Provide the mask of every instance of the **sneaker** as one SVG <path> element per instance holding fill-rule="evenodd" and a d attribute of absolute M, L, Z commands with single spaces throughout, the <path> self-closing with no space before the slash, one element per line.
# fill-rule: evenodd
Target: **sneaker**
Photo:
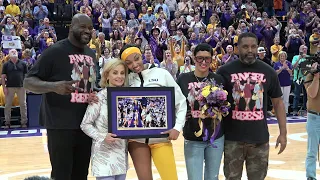
<path fill-rule="evenodd" d="M 21 128 L 27 128 L 27 125 L 23 124 L 25 125 L 21 125 Z"/>
<path fill-rule="evenodd" d="M 292 116 L 298 116 L 298 112 L 297 111 L 293 111 L 292 114 Z"/>
<path fill-rule="evenodd" d="M 307 180 L 317 180 L 315 178 L 309 177 L 308 176 Z"/>
<path fill-rule="evenodd" d="M 267 116 L 272 117 L 276 116 L 270 111 L 267 111 Z"/>
<path fill-rule="evenodd" d="M 5 124 L 4 130 L 5 129 L 10 129 L 10 124 Z"/>

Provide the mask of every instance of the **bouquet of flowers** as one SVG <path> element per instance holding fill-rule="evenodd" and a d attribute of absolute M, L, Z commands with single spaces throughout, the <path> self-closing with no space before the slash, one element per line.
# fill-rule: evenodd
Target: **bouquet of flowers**
<path fill-rule="evenodd" d="M 207 81 L 201 85 L 199 94 L 196 96 L 196 100 L 198 101 L 201 108 L 201 117 L 198 121 L 200 128 L 199 132 L 195 132 L 195 136 L 199 137 L 204 133 L 203 141 L 207 141 L 208 139 L 208 129 L 205 128 L 202 121 L 210 119 L 212 124 L 213 129 L 213 133 L 211 137 L 210 136 L 210 141 L 212 145 L 219 131 L 222 118 L 223 117 L 228 116 L 231 105 L 227 100 L 227 98 L 228 92 L 224 90 L 222 85 L 218 85 L 214 80 L 209 80 Z"/>

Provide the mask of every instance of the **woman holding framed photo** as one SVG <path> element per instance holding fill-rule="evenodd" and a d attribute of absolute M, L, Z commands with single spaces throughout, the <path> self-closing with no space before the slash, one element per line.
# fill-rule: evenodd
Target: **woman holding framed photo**
<path fill-rule="evenodd" d="M 160 175 L 162 180 L 176 180 L 178 179 L 176 167 L 172 145 L 170 140 L 176 140 L 178 137 L 183 126 L 184 126 L 187 108 L 186 99 L 177 83 L 175 81 L 171 74 L 165 69 L 155 67 L 150 64 L 143 64 L 142 55 L 141 51 L 137 46 L 128 44 L 123 47 L 120 52 L 120 56 L 128 68 L 132 73 L 129 74 L 129 87 L 174 87 L 175 91 L 175 122 L 174 128 L 162 133 L 164 134 L 168 134 L 168 138 L 150 138 L 129 140 L 128 149 L 133 161 L 137 175 L 139 180 L 152 180 L 151 157 Z"/>
<path fill-rule="evenodd" d="M 98 102 L 92 103 L 88 106 L 82 122 L 81 124 L 81 128 L 83 132 L 93 139 L 91 160 L 92 164 L 92 172 L 93 176 L 95 176 L 97 180 L 125 180 L 128 167 L 127 140 L 116 138 L 115 134 L 108 133 L 108 118 L 107 95 L 107 87 L 119 87 L 127 85 L 127 77 L 128 71 L 126 66 L 123 61 L 116 59 L 111 59 L 104 65 L 101 78 L 100 85 L 103 89 L 97 94 Z"/>

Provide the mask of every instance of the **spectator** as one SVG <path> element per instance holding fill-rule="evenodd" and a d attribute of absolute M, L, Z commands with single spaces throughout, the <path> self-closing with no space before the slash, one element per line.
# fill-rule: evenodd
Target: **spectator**
<path fill-rule="evenodd" d="M 168 6 L 170 13 L 170 17 L 169 15 L 170 19 L 171 21 L 174 17 L 174 14 L 177 10 L 178 9 L 178 5 L 176 0 L 165 0 L 165 4 Z"/>
<path fill-rule="evenodd" d="M 21 14 L 19 6 L 17 6 L 15 0 L 10 0 L 10 3 L 7 7 L 6 5 L 5 14 L 7 15 L 11 15 L 13 17 L 21 16 L 19 15 Z"/>
<path fill-rule="evenodd" d="M 56 34 L 55 29 L 53 26 L 50 26 L 50 22 L 49 18 L 44 18 L 43 21 L 43 25 L 40 26 L 38 32 L 41 33 L 44 29 L 44 31 L 51 32 L 55 34 Z"/>
<path fill-rule="evenodd" d="M 150 64 L 155 66 L 156 67 L 160 67 L 160 63 L 159 60 L 154 57 L 151 50 L 147 50 L 144 52 L 144 56 L 143 63 L 146 64 Z"/>
<path fill-rule="evenodd" d="M 100 58 L 99 59 L 99 68 L 100 66 L 99 70 L 100 68 L 99 72 L 101 76 L 102 74 L 102 72 L 105 65 L 109 60 L 113 59 L 112 54 L 113 53 L 111 53 L 109 48 L 105 47 L 103 53 L 102 53 Z"/>
<path fill-rule="evenodd" d="M 312 55 L 316 54 L 317 50 L 317 47 L 320 41 L 320 25 L 318 25 L 318 28 L 313 29 L 313 33 L 310 37 L 309 39 L 310 43 L 310 55 Z"/>
<path fill-rule="evenodd" d="M 271 59 L 273 63 L 277 62 L 279 61 L 278 57 L 279 59 L 279 52 L 282 51 L 283 47 L 284 46 L 280 45 L 280 39 L 279 37 L 275 37 L 274 40 L 274 45 L 271 46 L 270 50 L 272 55 L 272 59 Z M 287 57 L 287 54 L 286 55 Z"/>
<path fill-rule="evenodd" d="M 166 6 L 168 5 L 164 3 L 164 0 L 158 0 L 159 3 L 155 6 L 154 13 L 158 12 L 159 7 L 161 7 L 163 11 L 165 14 L 166 18 L 170 20 L 171 16 L 170 18 L 170 11 L 168 6 Z"/>
<path fill-rule="evenodd" d="M 180 74 L 185 73 L 191 72 L 195 70 L 195 66 L 191 63 L 194 63 L 192 62 L 192 58 L 190 56 L 186 56 L 184 60 L 184 65 L 182 66 L 180 66 Z"/>
<path fill-rule="evenodd" d="M 238 56 L 234 54 L 233 47 L 232 45 L 228 45 L 226 49 L 226 53 L 227 52 L 224 56 L 223 54 L 222 60 L 221 64 L 222 62 L 222 66 L 223 65 L 227 63 L 231 62 L 238 59 Z"/>
<path fill-rule="evenodd" d="M 33 12 L 34 18 L 36 21 L 36 22 L 41 19 L 47 18 L 48 16 L 48 12 L 49 14 L 47 7 L 43 5 L 42 4 L 41 0 L 36 0 L 36 2 L 34 2 L 38 5 L 36 7 L 35 5 Z"/>
<path fill-rule="evenodd" d="M 184 65 L 185 49 L 185 41 L 183 38 L 181 45 L 182 46 L 180 46 L 173 41 L 175 41 L 174 38 L 170 38 L 169 41 L 169 49 L 170 51 L 174 62 L 177 62 L 178 66 L 178 69 L 180 69 L 180 67 Z"/>
<path fill-rule="evenodd" d="M 39 45 L 39 48 L 37 54 L 41 54 L 42 52 L 50 46 L 51 42 L 51 39 L 54 43 L 55 42 L 57 41 L 57 37 L 56 36 L 51 29 L 48 33 L 48 31 L 42 30 L 41 34 L 38 35 L 36 39 L 36 41 Z M 50 34 L 52 37 L 54 38 L 50 38 Z"/>
<path fill-rule="evenodd" d="M 19 22 L 13 17 L 9 14 L 5 16 L 2 20 L 0 24 L 1 25 L 2 25 L 4 29 L 3 34 L 4 35 L 11 36 L 15 36 L 18 28 L 19 26 Z"/>
<path fill-rule="evenodd" d="M 10 60 L 3 65 L 3 68 L 1 78 L 2 85 L 4 94 L 6 98 L 5 111 L 5 126 L 6 128 L 10 128 L 11 122 L 10 124 L 11 116 L 11 105 L 13 101 L 15 93 L 16 93 L 19 99 L 20 110 L 21 118 L 21 127 L 26 128 L 28 119 L 27 118 L 26 94 L 26 90 L 23 87 L 23 82 L 25 75 L 27 72 L 27 64 L 22 61 L 18 59 L 18 53 L 15 49 L 11 49 L 9 52 L 9 58 Z"/>
<path fill-rule="evenodd" d="M 266 52 L 264 48 L 265 47 L 259 47 L 258 50 L 257 55 L 258 53 L 258 58 L 257 59 L 262 61 L 271 66 L 273 66 L 271 64 L 271 60 L 270 59 L 266 57 Z"/>
<path fill-rule="evenodd" d="M 5 14 L 5 7 L 3 5 L 3 0 L 0 0 L 0 18 L 4 18 Z"/>
<path fill-rule="evenodd" d="M 36 61 L 32 56 L 32 50 L 27 48 L 28 49 L 25 49 L 22 53 L 22 59 L 23 57 L 22 61 L 26 63 L 28 72 L 31 68 L 32 68 Z"/>
<path fill-rule="evenodd" d="M 290 35 L 289 35 L 286 43 L 285 46 L 287 49 L 288 58 L 289 60 L 293 58 L 294 56 L 298 55 L 300 51 L 299 50 L 301 46 L 305 44 L 305 41 L 297 34 L 296 29 L 291 29 L 289 32 Z M 294 65 L 292 66 L 296 67 Z M 291 63 L 293 64 L 295 63 Z"/>
<path fill-rule="evenodd" d="M 152 14 L 152 7 L 148 7 L 147 12 L 148 13 L 142 16 L 142 20 L 146 23 L 146 28 L 145 26 L 146 31 L 150 32 L 151 31 L 153 27 L 156 22 L 156 18 L 155 15 Z"/>
<path fill-rule="evenodd" d="M 287 57 L 286 52 L 282 51 L 280 51 L 279 54 L 279 62 L 277 62 L 274 64 L 274 68 L 276 71 L 278 75 L 279 80 L 282 92 L 282 99 L 284 103 L 287 116 L 289 113 L 288 108 L 290 104 L 289 103 L 289 96 L 291 91 L 291 87 L 292 81 L 291 83 L 292 70 L 292 66 L 291 62 L 287 60 Z"/>
<path fill-rule="evenodd" d="M 163 53 L 165 54 L 163 60 L 160 64 L 160 67 L 166 69 L 172 76 L 176 81 L 177 76 L 176 78 L 176 76 L 178 71 L 178 65 L 177 63 L 173 61 L 171 53 L 169 50 L 167 50 Z"/>
<path fill-rule="evenodd" d="M 296 55 L 293 57 L 292 64 L 294 71 L 293 75 L 294 91 L 293 108 L 292 106 L 293 111 L 293 115 L 298 115 L 300 109 L 302 110 L 306 110 L 306 106 L 307 98 L 305 87 L 304 88 L 303 81 L 305 80 L 305 76 L 303 75 L 301 70 L 299 64 L 305 61 L 307 56 L 307 50 L 308 50 L 307 46 L 303 45 L 301 45 L 299 49 L 299 55 Z M 301 107 L 299 109 L 299 105 L 301 96 L 301 91 L 303 94 L 303 102 Z"/>
<path fill-rule="evenodd" d="M 110 40 L 110 34 L 112 31 L 112 25 L 111 27 L 112 18 L 106 9 L 104 8 L 102 11 L 102 12 L 99 17 L 98 20 L 100 22 L 102 29 L 102 31 L 105 35 L 107 40 Z"/>
<path fill-rule="evenodd" d="M 131 19 L 135 19 L 138 18 L 138 12 L 135 7 L 134 3 L 131 2 L 127 11 L 126 12 L 126 16 L 128 20 Z M 130 14 L 131 15 L 132 13 L 134 16 L 135 17 L 131 18 Z"/>
<path fill-rule="evenodd" d="M 26 29 L 24 29 L 22 34 L 20 36 L 22 42 L 25 46 L 25 48 L 29 48 L 30 49 L 34 48 L 35 45 L 34 40 L 29 34 L 29 31 Z"/>

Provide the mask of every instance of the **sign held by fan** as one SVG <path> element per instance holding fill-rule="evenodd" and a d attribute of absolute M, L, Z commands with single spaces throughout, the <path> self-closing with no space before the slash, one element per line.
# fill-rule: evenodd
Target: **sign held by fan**
<path fill-rule="evenodd" d="M 15 36 L 3 35 L 2 38 L 2 48 L 5 49 L 22 49 L 21 42 L 21 40 L 19 36 Z"/>

